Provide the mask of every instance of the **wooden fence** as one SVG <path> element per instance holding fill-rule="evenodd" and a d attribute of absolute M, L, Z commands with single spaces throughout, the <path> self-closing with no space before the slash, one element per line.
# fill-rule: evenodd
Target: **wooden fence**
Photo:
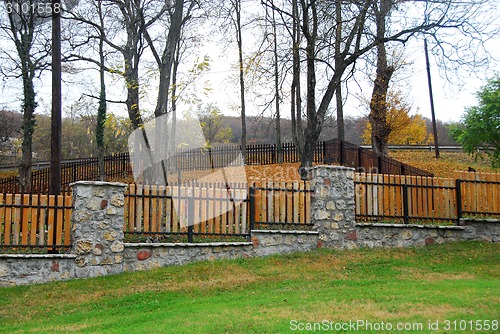
<path fill-rule="evenodd" d="M 247 183 L 229 184 L 229 189 L 224 183 L 186 183 L 170 187 L 130 185 L 125 193 L 125 219 L 124 232 L 131 237 L 139 235 L 159 241 L 182 241 L 187 237 L 190 242 L 194 237 L 211 239 L 216 238 L 248 237 L 252 228 L 311 229 L 311 187 L 309 182 L 293 181 L 280 181 L 265 179 L 249 179 Z M 451 224 L 457 222 L 461 217 L 474 216 L 500 217 L 500 174 L 488 173 L 457 173 L 455 179 L 394 175 L 355 173 L 355 211 L 357 221 L 379 221 L 397 223 L 403 222 Z M 70 247 L 70 220 L 72 209 L 72 198 L 70 194 L 56 196 L 41 194 L 14 194 L 2 193 L 0 197 L 0 248 L 5 249 L 55 250 Z"/>
<path fill-rule="evenodd" d="M 464 215 L 485 215 L 498 216 L 500 212 L 500 173 L 455 172 L 454 175 L 455 179 L 459 180 L 458 185 L 460 189 L 461 209 L 461 213 Z"/>
<path fill-rule="evenodd" d="M 467 173 L 459 173 L 455 175 L 461 179 L 375 174 L 355 173 L 356 220 L 361 221 L 410 222 L 457 223 L 463 216 L 477 216 L 500 217 L 500 203 L 499 199 L 500 189 L 499 174 Z"/>
<path fill-rule="evenodd" d="M 72 197 L 67 194 L 57 196 L 42 194 L 11 194 L 5 193 L 0 195 L 0 248 L 4 249 L 39 248 L 45 251 L 66 248 L 71 244 L 70 237 L 70 223 L 72 208 Z"/>
<path fill-rule="evenodd" d="M 333 140 L 324 142 L 324 149 L 323 158 L 325 162 L 329 164 L 336 163 L 340 165 L 355 168 L 358 172 L 382 174 L 423 176 L 432 177 L 433 174 L 424 170 L 412 166 L 398 161 L 389 157 L 380 155 L 370 150 L 345 141 Z"/>
<path fill-rule="evenodd" d="M 255 228 L 261 228 L 274 229 L 278 228 L 283 229 L 291 228 L 296 229 L 309 229 L 313 226 L 311 225 L 310 194 L 312 193 L 310 182 L 294 181 L 281 181 L 262 179 L 250 181 L 250 208 L 251 216 L 250 220 Z"/>
<path fill-rule="evenodd" d="M 433 176 L 432 174 L 390 158 L 377 155 L 371 151 L 347 142 L 334 140 L 325 142 L 317 142 L 314 153 L 314 163 L 336 164 L 353 167 L 359 171 L 389 174 Z M 204 170 L 224 167 L 240 159 L 241 149 L 240 145 L 229 145 L 210 148 L 184 149 L 177 150 L 177 154 L 169 158 L 169 164 L 177 171 L 183 171 Z M 261 144 L 247 145 L 245 161 L 247 165 L 263 165 L 284 162 L 299 162 L 298 150 L 293 143 L 283 143 L 280 148 L 271 144 Z M 98 158 L 89 158 L 62 163 L 62 188 L 67 190 L 70 183 L 80 180 L 99 180 Z M 127 177 L 132 175 L 130 160 L 128 152 L 105 157 L 105 169 L 107 178 L 122 177 Z M 46 192 L 49 186 L 50 170 L 46 168 L 32 171 L 31 182 L 31 192 L 35 193 Z M 16 176 L 0 179 L 0 192 L 20 192 Z"/>
<path fill-rule="evenodd" d="M 167 240 L 174 241 L 183 236 L 187 237 L 189 242 L 193 242 L 193 237 L 247 237 L 249 232 L 248 226 L 247 193 L 246 183 L 233 185 L 228 191 L 224 184 L 192 184 L 186 183 L 179 186 L 162 186 L 130 185 L 125 195 L 125 220 L 124 233 L 130 235 L 145 235 L 158 240 Z"/>
<path fill-rule="evenodd" d="M 192 241 L 193 237 L 210 238 L 249 237 L 251 228 L 272 228 L 290 226 L 306 229 L 310 224 L 310 183 L 295 181 L 276 181 L 257 179 L 252 179 L 247 183 L 226 184 L 218 183 L 185 183 L 178 186 L 161 187 L 163 186 L 130 185 L 125 195 L 125 223 L 124 230 L 125 234 L 147 236 L 155 240 L 182 240 L 178 237 L 187 237 L 188 241 Z"/>

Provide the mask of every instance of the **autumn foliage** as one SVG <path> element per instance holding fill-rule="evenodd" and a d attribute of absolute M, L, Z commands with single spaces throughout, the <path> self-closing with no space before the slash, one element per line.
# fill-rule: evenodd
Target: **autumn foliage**
<path fill-rule="evenodd" d="M 411 105 L 404 101 L 400 92 L 389 92 L 387 99 L 388 108 L 386 117 L 389 134 L 388 144 L 403 144 L 407 145 L 424 144 L 433 142 L 433 136 L 427 130 L 425 121 L 420 114 L 410 115 L 411 111 Z M 366 144 L 372 144 L 372 126 L 368 122 L 363 135 L 363 142 Z"/>

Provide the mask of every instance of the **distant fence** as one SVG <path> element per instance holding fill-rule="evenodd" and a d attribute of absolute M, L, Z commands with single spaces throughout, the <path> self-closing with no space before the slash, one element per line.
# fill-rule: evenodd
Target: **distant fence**
<path fill-rule="evenodd" d="M 359 172 L 384 174 L 401 175 L 408 175 L 433 177 L 433 174 L 428 172 L 401 162 L 386 156 L 379 155 L 371 150 L 355 145 L 351 143 L 335 139 L 324 142 L 324 157 L 325 163 L 329 164 L 336 163 L 342 166 L 351 167 L 355 168 Z"/>
<path fill-rule="evenodd" d="M 464 179 L 437 178 L 410 176 L 371 174 L 357 173 L 355 177 L 356 219 L 360 221 L 370 221 L 401 222 L 405 223 L 416 222 L 423 223 L 428 222 L 457 224 L 463 216 L 486 217 L 500 217 L 500 203 L 498 199 L 500 194 L 500 174 L 488 173 L 457 173 L 456 175 Z"/>
<path fill-rule="evenodd" d="M 321 141 L 316 144 L 314 154 L 314 164 L 337 164 L 356 168 L 357 171 L 374 173 L 406 175 L 433 176 L 425 171 L 397 161 L 388 157 L 378 155 L 369 150 L 344 141 L 332 140 L 325 142 Z M 170 158 L 169 164 L 176 171 L 188 171 L 221 168 L 229 165 L 240 157 L 241 149 L 240 145 L 231 145 L 209 148 L 187 149 L 186 148 L 177 150 L 177 154 Z M 264 144 L 247 145 L 246 152 L 246 165 L 263 165 L 284 162 L 290 163 L 299 162 L 298 150 L 293 143 L 282 143 L 280 150 L 276 145 Z M 62 164 L 62 188 L 67 190 L 70 183 L 81 180 L 99 180 L 98 158 L 90 158 L 70 161 Z M 116 177 L 126 177 L 132 175 L 130 160 L 128 152 L 105 157 L 105 172 L 108 179 Z M 45 193 L 49 187 L 50 169 L 32 170 L 31 193 Z M 16 176 L 0 179 L 0 192 L 20 193 L 17 177 Z"/>
<path fill-rule="evenodd" d="M 4 250 L 34 249 L 47 250 L 55 250 L 68 248 L 71 244 L 70 231 L 70 223 L 72 208 L 72 198 L 70 194 L 65 194 L 57 196 L 40 194 L 5 194 L 0 194 L 0 248 Z"/>
<path fill-rule="evenodd" d="M 61 164 L 61 185 L 64 190 L 69 190 L 69 184 L 76 181 L 83 180 L 100 180 L 98 158 L 94 158 L 80 159 L 67 162 Z M 105 172 L 107 178 L 120 177 L 124 177 L 131 175 L 131 171 L 128 152 L 105 157 Z M 38 170 L 33 170 L 31 174 L 31 193 L 46 193 L 49 187 L 50 173 L 50 168 Z M 11 177 L 0 179 L 0 192 L 19 193 L 21 192 L 19 185 L 17 176 L 11 176 Z"/>

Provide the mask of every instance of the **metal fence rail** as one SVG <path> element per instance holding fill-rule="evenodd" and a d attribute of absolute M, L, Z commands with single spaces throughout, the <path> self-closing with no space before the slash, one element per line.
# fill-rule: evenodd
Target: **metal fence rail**
<path fill-rule="evenodd" d="M 370 150 L 345 141 L 334 140 L 324 142 L 324 157 L 325 163 L 337 163 L 343 166 L 353 167 L 359 172 L 382 174 L 404 175 L 425 176 L 433 177 L 433 174 L 401 162 L 386 156 L 379 155 Z"/>

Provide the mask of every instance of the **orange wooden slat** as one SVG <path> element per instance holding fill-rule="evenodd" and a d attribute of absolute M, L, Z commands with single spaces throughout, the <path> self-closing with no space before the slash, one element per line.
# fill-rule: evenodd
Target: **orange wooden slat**
<path fill-rule="evenodd" d="M 159 200 L 158 195 L 158 187 L 154 184 L 151 188 L 151 194 L 152 196 L 150 200 L 151 212 L 150 227 L 150 231 L 153 232 L 158 232 L 158 214 L 159 216 L 158 208 L 158 204 Z"/>
<path fill-rule="evenodd" d="M 5 197 L 5 202 L 6 208 L 5 206 L 4 225 L 4 245 L 10 245 L 11 243 L 12 220 L 12 205 L 14 201 L 13 195 L 11 194 L 6 194 Z"/>
<path fill-rule="evenodd" d="M 65 208 L 64 211 L 64 245 L 69 246 L 71 243 L 71 219 L 72 209 L 68 208 Z M 72 197 L 72 195 L 65 196 L 65 203 L 64 205 L 69 208 L 72 204 Z"/>
<path fill-rule="evenodd" d="M 207 204 L 211 200 L 207 199 L 207 190 L 205 187 L 201 189 L 201 216 L 200 214 L 201 232 L 203 233 L 207 233 L 207 216 L 208 218 L 207 211 Z"/>
<path fill-rule="evenodd" d="M 309 195 L 305 197 L 305 201 L 306 205 L 305 204 L 306 210 L 306 222 L 309 223 L 311 222 L 311 200 L 310 193 L 307 194 Z M 310 190 L 311 189 L 311 185 L 310 182 L 307 182 L 305 186 L 306 186 L 306 190 Z"/>
<path fill-rule="evenodd" d="M 293 217 L 293 196 L 294 194 L 292 190 L 293 188 L 293 183 L 291 184 L 287 184 L 287 185 L 286 189 L 290 189 L 286 192 L 286 220 L 284 221 L 289 222 L 294 222 Z"/>
<path fill-rule="evenodd" d="M 55 211 L 54 207 L 55 203 L 55 196 L 53 195 L 49 195 L 48 198 L 48 202 L 49 208 L 46 210 L 48 211 L 47 216 L 47 244 L 49 245 L 53 245 L 55 241 L 54 239 L 54 235 L 53 231 L 55 223 Z M 53 248 L 48 248 L 51 249 Z"/>
<path fill-rule="evenodd" d="M 26 194 L 22 196 L 21 203 L 24 207 L 22 209 L 21 220 L 22 218 L 21 229 L 21 244 L 26 245 L 28 244 L 28 240 L 30 232 L 30 223 L 31 217 L 30 212 L 31 214 L 30 205 L 30 197 L 32 197 L 28 194 Z"/>
<path fill-rule="evenodd" d="M 14 245 L 18 245 L 19 241 L 21 225 L 20 218 L 21 220 L 21 209 L 22 208 L 18 207 L 21 203 L 21 195 L 19 194 L 15 194 L 14 196 L 14 200 L 13 204 L 15 205 L 12 210 L 13 219 L 12 220 L 12 238 L 11 243 Z"/>
<path fill-rule="evenodd" d="M 58 245 L 62 245 L 63 243 L 63 228 L 64 220 L 63 222 L 64 214 L 64 210 L 62 207 L 64 204 L 64 200 L 63 195 L 58 195 L 56 196 L 55 197 L 56 203 L 57 209 L 56 207 L 57 212 L 57 216 L 56 237 L 56 244 Z"/>
<path fill-rule="evenodd" d="M 37 243 L 37 233 L 39 233 L 38 229 L 39 223 L 39 217 L 38 213 L 40 209 L 37 207 L 39 202 L 39 195 L 32 195 L 31 202 L 32 208 L 31 206 L 30 213 L 31 218 L 30 233 L 30 239 L 29 244 L 32 245 L 36 245 Z M 0 214 L 0 220 L 1 218 L 1 212 Z"/>
<path fill-rule="evenodd" d="M 292 189 L 294 190 L 293 195 L 293 202 L 292 206 L 293 212 L 293 222 L 299 223 L 299 212 L 298 208 L 300 192 L 298 192 L 298 183 L 299 182 L 296 181 L 292 182 Z"/>
<path fill-rule="evenodd" d="M 42 207 L 39 212 L 40 212 L 38 223 L 38 230 L 39 236 L 38 241 L 38 245 L 45 245 L 45 243 L 47 239 L 46 232 L 45 232 L 48 227 L 47 225 L 46 227 L 46 219 L 48 219 L 48 208 L 46 208 L 49 202 L 48 199 L 48 195 L 40 195 L 39 198 L 39 205 Z"/>
<path fill-rule="evenodd" d="M 279 195 L 280 217 L 279 222 L 286 222 L 287 220 L 287 198 L 286 200 L 287 193 L 285 190 L 281 190 L 280 189 L 279 194 Z M 287 187 L 286 182 L 282 181 L 277 184 L 277 188 L 282 189 L 286 189 Z"/>
<path fill-rule="evenodd" d="M 151 194 L 151 186 L 146 184 L 143 188 L 143 196 L 144 194 L 143 201 L 143 232 L 150 232 L 151 228 L 150 224 L 151 220 L 151 214 L 152 216 L 151 207 L 152 201 L 149 195 Z"/>

